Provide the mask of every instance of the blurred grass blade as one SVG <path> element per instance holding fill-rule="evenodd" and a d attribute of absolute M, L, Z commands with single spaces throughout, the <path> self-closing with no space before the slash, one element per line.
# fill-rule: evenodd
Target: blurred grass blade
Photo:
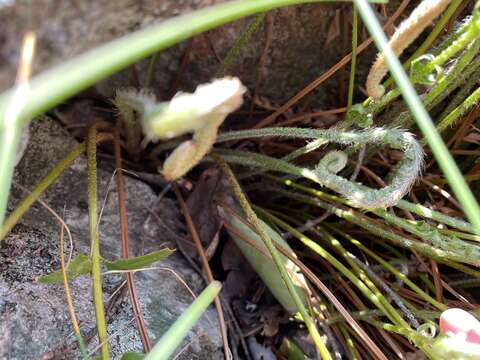
<path fill-rule="evenodd" d="M 200 33 L 246 16 L 284 6 L 303 3 L 322 2 L 327 0 L 236 0 L 203 9 L 156 24 L 95 48 L 33 78 L 28 84 L 28 91 L 24 91 L 21 84 L 0 94 L 0 225 L 3 223 L 13 170 L 16 149 L 21 128 L 33 118 L 92 85 L 141 59 Z M 383 0 L 373 2 L 384 2 Z"/>
<path fill-rule="evenodd" d="M 145 359 L 145 354 L 138 353 L 134 352 L 128 352 L 123 354 L 121 360 L 141 360 Z"/>
<path fill-rule="evenodd" d="M 150 353 L 146 355 L 145 360 L 168 360 L 175 350 L 180 344 L 190 329 L 194 326 L 201 316 L 219 293 L 221 289 L 221 282 L 215 281 L 205 288 L 195 301 L 189 306 L 175 322 L 161 338 L 154 347 Z"/>
<path fill-rule="evenodd" d="M 145 359 L 145 354 L 142 354 L 131 351 L 127 352 L 122 355 L 122 360 L 141 360 Z"/>

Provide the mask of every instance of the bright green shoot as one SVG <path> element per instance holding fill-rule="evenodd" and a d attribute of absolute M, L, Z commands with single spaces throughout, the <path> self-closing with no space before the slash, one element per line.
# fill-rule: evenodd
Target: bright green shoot
<path fill-rule="evenodd" d="M 397 57 L 388 44 L 387 38 L 383 32 L 381 27 L 370 6 L 366 0 L 355 0 L 355 3 L 371 35 L 379 49 L 383 54 L 394 79 L 397 84 L 419 127 L 431 148 L 433 153 L 451 186 L 461 205 L 466 215 L 474 227 L 477 233 L 480 234 L 480 208 L 472 193 L 455 163 L 442 139 L 438 133 L 430 117 L 414 89 Z"/>
<path fill-rule="evenodd" d="M 144 360 L 168 360 L 175 350 L 180 344 L 190 329 L 194 326 L 201 316 L 219 293 L 221 289 L 221 285 L 219 281 L 215 281 L 206 287 L 198 297 L 182 314 L 161 338 L 154 347 L 149 354 L 147 354 Z"/>

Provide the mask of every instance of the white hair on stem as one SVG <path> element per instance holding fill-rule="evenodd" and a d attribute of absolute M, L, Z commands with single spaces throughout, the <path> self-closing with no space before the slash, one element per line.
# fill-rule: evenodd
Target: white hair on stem
<path fill-rule="evenodd" d="M 430 24 L 443 12 L 451 0 L 423 0 L 415 9 L 406 20 L 404 20 L 389 41 L 389 45 L 398 57 L 423 31 Z M 376 60 L 372 66 L 367 78 L 366 87 L 368 95 L 374 99 L 378 99 L 385 93 L 385 89 L 381 83 L 388 70 L 383 53 L 379 53 Z"/>
<path fill-rule="evenodd" d="M 217 79 L 207 84 L 199 85 L 194 93 L 177 93 L 171 101 L 162 103 L 157 103 L 153 94 L 146 91 L 125 90 L 117 91 L 114 102 L 126 123 L 127 133 L 134 133 L 135 127 L 134 110 L 140 117 L 143 130 L 147 138 L 152 140 L 173 138 L 193 131 L 192 139 L 181 143 L 165 161 L 161 171 L 167 181 L 173 181 L 184 175 L 200 161 L 210 150 L 216 138 L 218 129 L 228 115 L 239 108 L 243 102 L 243 94 L 247 91 L 238 78 L 226 77 L 221 79 Z M 133 142 L 138 144 L 138 140 Z"/>

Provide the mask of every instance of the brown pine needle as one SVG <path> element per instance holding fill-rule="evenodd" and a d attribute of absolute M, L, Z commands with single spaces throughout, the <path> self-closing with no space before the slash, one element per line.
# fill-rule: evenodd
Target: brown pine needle
<path fill-rule="evenodd" d="M 68 311 L 70 315 L 72 323 L 73 328 L 78 341 L 80 350 L 84 359 L 88 359 L 88 355 L 86 351 L 86 347 L 83 339 L 81 333 L 80 329 L 74 308 L 68 282 L 66 264 L 65 265 L 64 246 L 64 230 L 65 228 L 64 223 L 61 223 L 60 238 L 60 254 L 61 268 L 67 304 Z"/>
<path fill-rule="evenodd" d="M 289 252 L 276 242 L 274 245 L 278 251 L 300 268 L 302 273 L 316 286 L 342 315 L 358 337 L 363 340 L 366 345 L 377 359 L 387 360 L 387 358 L 374 342 L 350 314 L 350 313 L 323 282 L 305 265 L 299 260 L 290 256 Z M 261 248 L 253 241 L 230 226 L 227 223 L 223 225 L 228 228 L 228 231 L 234 234 L 268 258 L 271 258 L 271 255 Z M 253 226 L 246 221 L 225 204 L 221 204 L 224 209 L 235 216 L 247 226 L 248 226 L 253 230 Z"/>
<path fill-rule="evenodd" d="M 255 125 L 254 128 L 261 128 L 269 125 L 280 115 L 287 111 L 305 96 L 317 88 L 321 84 L 332 76 L 347 64 L 349 63 L 352 57 L 352 53 L 351 52 L 344 57 L 336 64 L 300 91 L 273 113 Z M 383 29 L 389 28 L 402 13 L 410 1 L 411 0 L 404 0 L 395 12 L 384 25 Z M 372 38 L 369 38 L 357 47 L 357 55 L 366 49 L 372 42 Z"/>
<path fill-rule="evenodd" d="M 120 231 L 122 251 L 122 255 L 124 259 L 129 259 L 129 250 L 128 227 L 126 206 L 125 197 L 125 190 L 122 170 L 122 162 L 121 155 L 119 127 L 115 129 L 114 143 L 115 161 L 117 186 L 118 202 L 120 222 Z M 133 311 L 145 353 L 149 353 L 152 348 L 143 316 L 136 292 L 134 281 L 134 276 L 132 272 L 126 272 L 127 285 L 128 287 Z"/>
<path fill-rule="evenodd" d="M 177 186 L 174 183 L 173 189 L 179 203 L 191 236 L 197 249 L 205 273 L 209 284 L 214 281 L 213 275 L 206 256 L 197 231 L 194 224 L 189 211 L 181 194 Z M 232 359 L 232 354 L 228 344 L 227 329 L 225 322 L 224 315 L 221 302 L 219 297 L 216 297 L 214 301 L 219 321 L 220 329 L 222 335 L 223 347 L 224 345 L 225 358 L 229 360 Z"/>

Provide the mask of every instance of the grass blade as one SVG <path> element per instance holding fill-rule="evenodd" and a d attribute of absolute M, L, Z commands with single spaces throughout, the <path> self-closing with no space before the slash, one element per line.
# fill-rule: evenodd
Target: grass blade
<path fill-rule="evenodd" d="M 480 208 L 472 193 L 442 139 L 436 129 L 430 117 L 409 80 L 401 64 L 389 45 L 386 37 L 372 9 L 366 0 L 354 0 L 359 12 L 379 50 L 383 52 L 388 66 L 394 79 L 397 84 L 419 127 L 426 139 L 434 155 L 451 186 L 463 209 L 467 217 L 474 227 L 477 234 L 480 234 Z"/>
<path fill-rule="evenodd" d="M 215 281 L 205 288 L 195 301 L 190 305 L 160 339 L 149 354 L 148 353 L 144 360 L 168 360 L 170 357 L 186 335 L 188 331 L 192 328 L 215 298 L 219 293 L 221 289 L 221 285 L 219 281 Z"/>

